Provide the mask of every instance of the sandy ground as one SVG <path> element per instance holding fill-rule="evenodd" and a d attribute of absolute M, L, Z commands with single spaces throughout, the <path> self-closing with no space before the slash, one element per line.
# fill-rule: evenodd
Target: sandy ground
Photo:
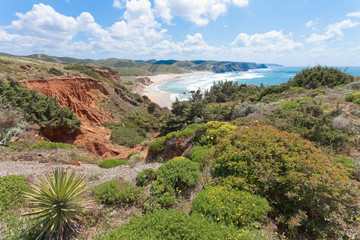
<path fill-rule="evenodd" d="M 188 73 L 180 74 L 163 74 L 152 76 L 147 76 L 153 83 L 148 86 L 142 85 L 142 87 L 135 90 L 138 94 L 148 96 L 150 100 L 158 104 L 162 107 L 167 107 L 170 109 L 173 102 L 170 97 L 172 93 L 159 91 L 156 87 L 169 81 L 177 79 L 182 77 L 195 75 L 206 74 L 212 73 L 213 72 L 204 71 L 201 71 L 197 72 Z"/>
<path fill-rule="evenodd" d="M 114 168 L 106 169 L 97 167 L 99 166 L 88 164 L 81 164 L 81 166 L 75 166 L 66 164 L 50 163 L 45 163 L 26 161 L 0 161 L 0 176 L 13 175 L 23 175 L 28 181 L 33 182 L 37 182 L 38 178 L 42 177 L 46 174 L 51 173 L 54 169 L 59 168 L 65 169 L 79 173 L 88 177 L 88 186 L 94 186 L 106 181 L 114 179 L 121 179 L 135 183 L 137 174 L 143 170 L 148 168 L 152 168 L 156 169 L 162 164 L 158 163 L 150 163 L 138 162 L 133 165 L 122 165 Z"/>

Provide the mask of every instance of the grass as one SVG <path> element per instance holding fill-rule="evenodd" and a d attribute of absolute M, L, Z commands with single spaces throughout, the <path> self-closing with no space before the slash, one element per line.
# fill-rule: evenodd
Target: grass
<path fill-rule="evenodd" d="M 102 161 L 98 163 L 98 166 L 102 168 L 111 168 L 121 165 L 128 165 L 128 162 L 126 160 L 120 159 L 106 159 L 102 160 Z"/>
<path fill-rule="evenodd" d="M 45 141 L 42 141 L 28 148 L 31 150 L 37 149 L 40 150 L 40 149 L 44 150 L 59 149 L 74 149 L 75 147 L 73 145 L 64 143 L 57 143 Z"/>

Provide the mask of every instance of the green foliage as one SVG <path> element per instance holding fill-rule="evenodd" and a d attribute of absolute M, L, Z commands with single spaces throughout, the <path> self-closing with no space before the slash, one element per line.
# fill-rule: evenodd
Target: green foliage
<path fill-rule="evenodd" d="M 258 108 L 254 105 L 249 102 L 244 102 L 236 108 L 236 110 L 234 114 L 234 119 L 241 117 L 245 117 L 249 115 L 258 111 Z"/>
<path fill-rule="evenodd" d="M 129 223 L 119 227 L 118 229 L 100 237 L 101 240 L 115 240 L 119 239 L 138 240 L 185 240 L 202 239 L 206 240 L 215 239 L 238 239 L 240 240 L 261 239 L 259 232 L 247 232 L 238 231 L 231 227 L 228 227 L 211 222 L 202 217 L 197 214 L 193 214 L 189 216 L 183 212 L 180 212 L 172 210 L 160 210 L 158 211 L 139 218 L 132 218 Z"/>
<path fill-rule="evenodd" d="M 121 145 L 132 147 L 134 147 L 145 139 L 146 135 L 145 131 L 138 127 L 117 127 L 112 130 L 110 139 L 115 142 Z"/>
<path fill-rule="evenodd" d="M 195 162 L 200 166 L 198 167 L 203 168 L 208 162 L 209 164 L 209 158 L 208 154 L 210 149 L 206 146 L 202 146 L 198 145 L 198 146 L 193 147 L 190 153 L 189 158 L 191 161 Z"/>
<path fill-rule="evenodd" d="M 359 105 L 360 105 L 360 99 L 357 99 L 353 102 L 355 103 Z"/>
<path fill-rule="evenodd" d="M 297 94 L 302 93 L 306 92 L 306 89 L 302 87 L 290 87 L 290 89 L 295 93 L 299 93 Z"/>
<path fill-rule="evenodd" d="M 308 139 L 322 146 L 330 147 L 337 151 L 345 150 L 343 149 L 349 142 L 349 134 L 337 129 L 333 128 L 333 118 L 340 114 L 335 111 L 327 113 L 318 105 L 311 105 L 307 106 L 302 104 L 292 109 L 276 109 L 268 115 L 271 124 L 277 127 L 281 130 L 285 130 L 289 132 L 294 132 L 299 134 L 303 137 Z"/>
<path fill-rule="evenodd" d="M 316 103 L 316 101 L 312 98 L 300 98 L 298 99 L 297 99 L 293 101 L 284 103 L 283 108 L 285 110 L 290 110 L 296 108 L 302 104 L 309 103 Z"/>
<path fill-rule="evenodd" d="M 345 96 L 345 100 L 349 102 L 352 102 L 360 98 L 360 93 L 356 93 L 352 94 Z"/>
<path fill-rule="evenodd" d="M 155 152 L 159 153 L 163 151 L 164 150 L 164 146 L 167 140 L 165 137 L 161 137 L 159 138 L 158 138 L 150 143 L 150 149 Z"/>
<path fill-rule="evenodd" d="M 0 220 L 1 230 L 0 239 L 3 240 L 10 240 L 8 239 L 14 240 L 12 239 L 31 240 L 36 239 L 37 236 L 36 231 L 30 231 L 26 233 L 24 233 L 25 230 L 31 227 L 30 222 L 25 220 L 24 218 L 19 216 L 19 212 L 15 209 L 11 209 L 11 210 L 0 211 Z"/>
<path fill-rule="evenodd" d="M 191 211 L 203 214 L 208 218 L 216 222 L 224 223 L 228 225 L 233 225 L 239 227 L 250 225 L 255 222 L 264 220 L 268 211 L 271 209 L 266 199 L 257 195 L 254 195 L 248 192 L 240 191 L 228 187 L 218 186 L 211 187 L 199 193 L 193 201 L 191 207 Z"/>
<path fill-rule="evenodd" d="M 324 95 L 325 94 L 325 90 L 315 89 L 314 91 L 313 89 L 312 96 L 312 97 Z"/>
<path fill-rule="evenodd" d="M 346 84 L 354 81 L 354 77 L 351 75 L 345 73 L 338 69 L 331 67 L 330 68 L 326 67 L 318 66 L 314 66 L 316 67 L 304 69 L 300 72 L 295 75 L 292 81 L 290 81 L 291 85 L 295 87 L 304 87 L 308 89 L 314 89 L 320 86 L 327 86 L 331 88 L 339 85 Z"/>
<path fill-rule="evenodd" d="M 147 168 L 149 169 L 145 169 L 139 173 L 138 174 L 136 178 L 137 182 L 138 185 L 143 186 L 144 186 L 151 182 L 155 179 L 155 173 L 153 168 Z"/>
<path fill-rule="evenodd" d="M 59 143 L 44 141 L 42 141 L 38 143 L 29 147 L 29 149 L 33 150 L 36 149 L 46 150 L 57 149 L 74 149 L 75 147 L 73 145 L 64 143 Z"/>
<path fill-rule="evenodd" d="M 233 95 L 237 92 L 238 84 L 234 82 L 230 81 L 219 81 L 218 83 L 214 83 L 212 87 L 208 90 L 205 91 L 205 100 L 210 103 L 211 102 L 215 102 L 219 103 L 228 102 L 232 99 Z"/>
<path fill-rule="evenodd" d="M 120 165 L 128 165 L 128 162 L 126 160 L 120 159 L 105 159 L 98 163 L 98 165 L 100 168 L 113 168 Z"/>
<path fill-rule="evenodd" d="M 260 101 L 263 97 L 275 94 L 279 94 L 282 93 L 287 90 L 290 89 L 290 85 L 287 83 L 283 83 L 279 85 L 272 85 L 265 88 L 261 93 L 258 98 Z"/>
<path fill-rule="evenodd" d="M 155 173 L 158 181 L 166 186 L 169 186 L 169 188 L 183 190 L 194 186 L 200 181 L 201 177 L 201 173 L 197 164 L 183 157 L 177 157 L 167 162 L 158 168 Z"/>
<path fill-rule="evenodd" d="M 9 176 L 0 177 L 0 209 L 1 211 L 10 207 L 18 204 L 23 202 L 23 196 L 22 198 L 23 193 L 27 188 L 27 182 L 24 176 L 20 175 L 7 175 Z"/>
<path fill-rule="evenodd" d="M 34 227 L 34 228 L 40 226 L 42 229 L 39 235 L 48 238 L 54 237 L 59 238 L 64 235 L 67 231 L 72 230 L 71 226 L 77 217 L 77 213 L 82 209 L 82 204 L 86 202 L 80 198 L 87 190 L 85 176 L 80 176 L 74 172 L 70 173 L 61 169 L 57 169 L 53 171 L 53 178 L 48 174 L 46 175 L 46 179 L 40 179 L 40 183 L 36 185 L 31 185 L 30 190 L 26 192 L 25 197 L 34 211 L 23 214 L 28 215 L 35 216 L 33 220 L 38 221 Z"/>
<path fill-rule="evenodd" d="M 104 204 L 109 205 L 124 205 L 133 203 L 139 196 L 143 190 L 135 186 L 128 182 L 120 182 L 117 180 L 111 180 L 96 186 L 91 190 L 94 195 L 96 200 Z"/>
<path fill-rule="evenodd" d="M 49 69 L 48 72 L 50 74 L 52 74 L 58 76 L 62 76 L 64 73 L 60 70 L 53 67 Z"/>
<path fill-rule="evenodd" d="M 215 148 L 215 154 L 214 167 L 215 175 L 221 178 L 232 177 L 242 179 L 242 184 L 238 188 L 243 188 L 243 183 L 255 193 L 265 197 L 269 202 L 273 210 L 271 214 L 276 220 L 280 229 L 285 231 L 293 238 L 304 231 L 315 239 L 337 238 L 353 236 L 359 237 L 360 230 L 357 218 L 359 218 L 360 183 L 349 178 L 349 173 L 337 160 L 330 157 L 314 146 L 311 142 L 301 139 L 297 134 L 282 132 L 272 127 L 266 126 L 258 126 L 256 127 L 246 127 L 223 138 Z M 341 226 L 337 223 L 341 221 Z"/>
<path fill-rule="evenodd" d="M 64 108 L 60 107 L 60 106 L 55 98 L 51 98 L 40 95 L 37 91 L 28 89 L 28 88 L 15 81 L 11 81 L 7 83 L 0 81 L 0 97 L 4 104 L 8 104 L 16 108 L 20 111 L 24 112 L 26 120 L 35 122 L 39 124 L 42 128 L 63 126 L 68 128 L 70 132 L 78 129 L 80 125 L 80 121 L 76 117 L 73 111 L 68 108 Z"/>

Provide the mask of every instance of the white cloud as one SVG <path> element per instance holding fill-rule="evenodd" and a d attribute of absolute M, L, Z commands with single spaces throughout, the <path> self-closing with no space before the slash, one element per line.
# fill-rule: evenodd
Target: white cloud
<path fill-rule="evenodd" d="M 314 24 L 313 20 L 311 20 L 309 21 L 304 25 L 308 28 L 309 28 L 313 26 Z"/>
<path fill-rule="evenodd" d="M 276 52 L 289 51 L 303 46 L 303 44 L 295 41 L 291 39 L 292 35 L 285 35 L 280 31 L 275 31 L 275 30 L 262 34 L 257 34 L 249 35 L 245 33 L 240 33 L 232 43 L 236 50 L 247 52 Z"/>
<path fill-rule="evenodd" d="M 122 9 L 123 7 L 120 1 L 121 0 L 114 0 L 113 3 L 113 7 L 118 9 Z"/>
<path fill-rule="evenodd" d="M 355 17 L 360 18 L 360 11 L 356 12 L 352 12 L 347 14 L 346 16 L 349 17 Z"/>
<path fill-rule="evenodd" d="M 171 22 L 174 16 L 182 17 L 188 21 L 192 22 L 199 26 L 203 26 L 208 24 L 210 19 L 215 20 L 221 15 L 226 13 L 229 6 L 233 4 L 239 7 L 243 7 L 248 6 L 250 0 L 186 0 L 154 0 L 154 8 L 156 15 L 162 18 L 166 22 L 171 24 Z"/>
<path fill-rule="evenodd" d="M 343 34 L 342 29 L 352 28 L 357 26 L 359 24 L 358 22 L 354 22 L 351 20 L 347 19 L 337 23 L 329 25 L 327 28 L 327 30 L 324 34 L 320 34 L 312 33 L 310 37 L 306 39 L 306 42 L 311 43 L 323 43 L 326 41 L 334 39 L 343 37 Z"/>

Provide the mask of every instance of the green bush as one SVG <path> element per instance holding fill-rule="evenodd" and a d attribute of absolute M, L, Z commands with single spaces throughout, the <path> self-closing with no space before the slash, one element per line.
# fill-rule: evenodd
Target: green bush
<path fill-rule="evenodd" d="M 290 87 L 291 90 L 295 93 L 302 93 L 306 92 L 306 89 L 302 87 Z"/>
<path fill-rule="evenodd" d="M 313 89 L 312 96 L 313 97 L 323 95 L 325 94 L 325 90 L 315 89 L 314 91 Z"/>
<path fill-rule="evenodd" d="M 55 98 L 43 96 L 36 91 L 28 88 L 15 81 L 11 81 L 8 83 L 0 80 L 0 97 L 4 104 L 8 104 L 20 110 L 25 113 L 25 119 L 30 122 L 34 122 L 39 124 L 42 128 L 55 127 L 67 127 L 70 132 L 74 131 L 80 127 L 80 122 L 77 118 L 73 111 L 68 108 L 63 108 L 59 105 L 57 100 Z"/>
<path fill-rule="evenodd" d="M 145 169 L 139 173 L 138 174 L 136 180 L 138 185 L 142 186 L 146 185 L 155 179 L 155 173 L 153 168 L 147 168 L 149 169 Z"/>
<path fill-rule="evenodd" d="M 283 108 L 285 110 L 290 110 L 296 108 L 302 104 L 307 103 L 316 103 L 316 101 L 312 98 L 300 98 L 298 99 L 297 99 L 293 101 L 284 103 Z"/>
<path fill-rule="evenodd" d="M 344 238 L 351 236 L 359 238 L 360 228 L 358 219 L 359 217 L 360 183 L 350 178 L 350 172 L 337 160 L 324 153 L 309 141 L 302 139 L 299 135 L 280 131 L 272 127 L 260 125 L 256 127 L 246 127 L 223 138 L 216 147 L 215 155 L 214 166 L 215 175 L 221 178 L 233 176 L 243 180 L 239 188 L 243 188 L 244 182 L 254 193 L 265 197 L 273 209 L 271 215 L 275 217 L 279 228 L 294 238 L 305 232 L 315 239 Z M 338 221 L 343 222 L 340 226 Z"/>
<path fill-rule="evenodd" d="M 146 132 L 140 128 L 136 127 L 116 127 L 118 128 L 113 128 L 110 139 L 118 144 L 130 147 L 134 147 L 145 139 L 146 135 Z"/>
<path fill-rule="evenodd" d="M 28 148 L 32 150 L 37 149 L 42 149 L 46 150 L 57 149 L 74 149 L 75 147 L 73 145 L 64 143 L 59 143 L 44 141 L 42 141 Z"/>
<path fill-rule="evenodd" d="M 166 142 L 167 141 L 165 137 L 161 137 L 156 139 L 150 143 L 150 149 L 155 152 L 159 153 L 163 151 L 164 150 L 164 146 Z"/>
<path fill-rule="evenodd" d="M 12 206 L 20 203 L 23 202 L 23 193 L 27 188 L 27 182 L 24 176 L 20 175 L 7 175 L 9 176 L 0 177 L 0 210 L 6 209 Z"/>
<path fill-rule="evenodd" d="M 116 180 L 111 180 L 96 186 L 91 190 L 94 195 L 96 200 L 104 204 L 108 205 L 112 205 L 129 204 L 134 202 L 142 192 L 142 190 L 132 185 L 128 182 L 120 182 Z"/>
<path fill-rule="evenodd" d="M 106 159 L 102 160 L 102 161 L 98 163 L 98 166 L 102 168 L 111 168 L 121 165 L 128 165 L 128 162 L 126 160 L 120 159 Z"/>
<path fill-rule="evenodd" d="M 232 227 L 228 227 L 211 222 L 196 214 L 189 216 L 183 212 L 179 212 L 172 210 L 160 210 L 158 211 L 139 218 L 132 218 L 129 223 L 119 227 L 118 229 L 107 234 L 99 237 L 100 240 L 115 240 L 119 239 L 136 240 L 179 240 L 208 239 L 206 240 L 215 239 L 228 239 L 251 240 L 264 239 L 260 232 L 255 230 L 251 231 L 238 231 Z"/>
<path fill-rule="evenodd" d="M 197 164 L 183 157 L 177 157 L 167 162 L 158 168 L 155 173 L 157 180 L 166 186 L 168 186 L 173 189 L 177 189 L 182 190 L 195 186 L 199 182 L 201 178 L 201 173 Z"/>
<path fill-rule="evenodd" d="M 55 76 L 60 76 L 64 74 L 62 71 L 53 67 L 49 69 L 48 72 L 50 74 L 57 75 Z"/>
<path fill-rule="evenodd" d="M 356 100 L 360 98 L 360 93 L 356 93 L 352 94 L 345 96 L 345 100 L 349 102 L 354 102 L 352 101 Z"/>
<path fill-rule="evenodd" d="M 355 103 L 359 105 L 360 105 L 360 99 L 357 99 L 353 102 Z"/>
<path fill-rule="evenodd" d="M 354 77 L 351 75 L 341 71 L 341 70 L 331 67 L 330 68 L 326 67 L 318 66 L 314 66 L 316 67 L 304 69 L 300 72 L 295 75 L 292 81 L 289 81 L 290 84 L 295 87 L 304 87 L 310 89 L 314 89 L 320 86 L 327 86 L 331 88 L 337 86 L 344 84 L 347 84 L 354 81 Z"/>
<path fill-rule="evenodd" d="M 220 222 L 229 225 L 234 225 L 238 227 L 242 227 L 258 221 L 265 220 L 267 212 L 271 209 L 266 199 L 248 192 L 240 191 L 222 186 L 214 186 L 216 187 L 211 187 L 199 193 L 193 201 L 191 207 L 191 211 L 203 214 L 208 218 L 216 222 Z"/>
<path fill-rule="evenodd" d="M 209 147 L 205 146 L 196 146 L 194 147 L 193 147 L 190 153 L 189 158 L 191 161 L 195 162 L 200 166 L 198 167 L 202 168 L 209 162 L 209 158 L 208 153 L 210 149 Z"/>

